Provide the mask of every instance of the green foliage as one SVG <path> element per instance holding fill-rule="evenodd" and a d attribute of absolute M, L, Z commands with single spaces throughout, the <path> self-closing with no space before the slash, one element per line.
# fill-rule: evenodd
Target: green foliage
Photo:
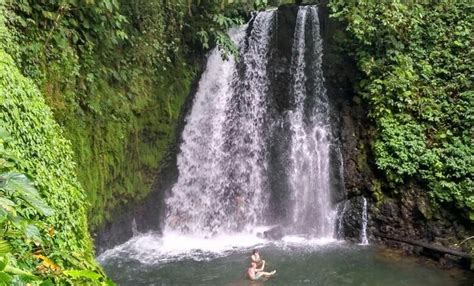
<path fill-rule="evenodd" d="M 13 56 L 25 75 L 35 80 L 60 125 L 64 127 L 65 135 L 72 143 L 77 176 L 85 190 L 90 204 L 89 222 L 93 229 L 108 218 L 114 208 L 122 204 L 143 198 L 149 190 L 160 163 L 175 136 L 174 129 L 195 72 L 195 63 L 185 60 L 216 45 L 225 51 L 236 53 L 235 48 L 225 32 L 231 26 L 242 22 L 249 10 L 262 7 L 265 1 L 249 1 L 229 4 L 224 1 L 165 1 L 139 0 L 135 1 L 93 0 L 38 1 L 24 0 L 20 1 L 7 1 L 3 12 L 6 16 L 10 41 L 0 41 L 0 45 Z"/>
<path fill-rule="evenodd" d="M 13 157 L 5 150 L 4 145 L 8 139 L 4 130 L 0 129 L 0 157 L 2 160 L 0 163 L 0 230 L 2 234 L 2 238 L 0 238 L 0 285 L 10 285 L 13 279 L 20 279 L 24 278 L 38 280 L 36 276 L 31 273 L 9 265 L 12 249 L 9 241 L 19 242 L 25 244 L 29 244 L 29 241 L 33 241 L 39 246 L 42 241 L 38 227 L 46 227 L 38 219 L 30 219 L 32 211 L 44 216 L 48 216 L 53 214 L 53 212 L 40 197 L 36 189 L 28 178 L 23 174 L 8 171 L 13 168 L 14 164 Z"/>
<path fill-rule="evenodd" d="M 86 208 L 83 191 L 76 179 L 72 152 L 70 142 L 63 137 L 60 127 L 55 123 L 50 110 L 46 105 L 40 93 L 31 81 L 22 76 L 9 55 L 0 49 L 0 125 L 5 129 L 0 140 L 1 163 L 0 188 L 1 201 L 0 216 L 4 218 L 0 224 L 6 232 L 4 238 L 12 246 L 15 262 L 5 271 L 19 276 L 23 270 L 12 273 L 17 268 L 35 271 L 39 277 L 50 278 L 57 284 L 75 284 L 82 283 L 80 279 L 72 279 L 61 274 L 64 268 L 87 269 L 98 273 L 103 281 L 103 274 L 94 261 L 92 247 L 85 216 Z M 34 183 L 23 174 L 28 174 L 35 178 Z M 6 141 L 5 133 L 12 134 Z M 20 233 L 15 232 L 16 228 Z"/>
<path fill-rule="evenodd" d="M 221 1 L 197 1 L 189 5 L 190 21 L 187 30 L 192 45 L 200 45 L 207 50 L 216 44 L 225 55 L 231 54 L 235 56 L 237 53 L 237 49 L 230 39 L 227 34 L 228 29 L 237 25 L 243 24 L 243 19 L 239 9 L 243 9 L 242 4 L 228 4 L 226 5 L 219 3 Z M 244 8 L 252 7 L 252 4 L 248 4 Z"/>
<path fill-rule="evenodd" d="M 16 34 L 20 41 L 29 45 L 20 51 L 21 55 L 15 55 L 17 61 L 27 70 L 27 75 L 34 78 L 43 76 L 45 66 L 40 64 L 46 60 L 55 61 L 68 60 L 72 63 L 77 62 L 77 54 L 84 58 L 92 56 L 97 47 L 103 48 L 103 52 L 112 53 L 111 49 L 128 37 L 121 28 L 125 23 L 125 18 L 120 14 L 117 0 L 65 0 L 61 1 L 47 0 L 38 1 L 32 0 L 26 0 L 16 1 L 6 0 L 5 6 L 10 12 L 7 25 L 18 27 L 22 32 Z M 71 68 L 70 73 L 75 73 L 84 68 L 93 69 L 92 61 L 82 61 L 79 67 L 69 66 L 63 66 L 64 69 Z M 70 46 L 74 44 L 74 50 Z"/>
<path fill-rule="evenodd" d="M 0 284 L 20 283 L 20 276 L 30 280 L 40 278 L 32 284 L 53 285 L 61 284 L 82 285 L 99 284 L 112 285 L 93 261 L 93 253 L 85 213 L 89 213 L 89 223 L 94 227 L 101 224 L 117 205 L 142 198 L 149 190 L 161 160 L 174 137 L 175 126 L 195 71 L 194 64 L 185 60 L 197 50 L 205 51 L 215 45 L 228 52 L 235 53 L 235 48 L 225 32 L 232 26 L 240 23 L 250 8 L 265 5 L 265 1 L 250 2 L 245 5 L 227 4 L 221 1 L 163 1 L 71 0 L 54 1 L 50 0 L 0 0 L 0 121 L 12 138 L 0 144 L 0 227 L 8 228 L 7 234 L 17 234 L 0 241 L 0 250 L 12 259 L 0 261 L 0 266 L 12 267 L 17 273 L 0 272 Z M 24 268 L 37 276 L 29 278 L 19 272 Z M 52 119 L 53 115 L 63 129 Z M 84 186 L 86 198 L 79 182 Z"/>
<path fill-rule="evenodd" d="M 332 9 L 332 16 L 346 22 L 348 31 L 352 38 L 354 53 L 363 76 L 357 89 L 368 104 L 371 118 L 375 121 L 377 132 L 374 145 L 377 166 L 384 171 L 393 188 L 412 179 L 423 182 L 430 191 L 434 203 L 451 203 L 474 221 L 474 154 L 472 146 L 474 95 L 471 76 L 474 72 L 472 26 L 474 16 L 472 3 L 468 1 L 443 1 L 434 3 L 393 1 L 384 2 L 358 1 L 341 1 L 333 0 L 330 5 Z"/>
<path fill-rule="evenodd" d="M 16 62 L 20 64 L 24 73 L 35 80 L 42 90 L 47 102 L 53 109 L 55 117 L 65 128 L 65 136 L 73 142 L 74 158 L 78 164 L 77 175 L 86 190 L 91 206 L 90 221 L 93 226 L 100 224 L 110 211 L 118 204 L 143 197 L 149 189 L 160 161 L 173 137 L 173 130 L 181 105 L 184 101 L 193 72 L 188 70 L 182 56 L 183 50 L 179 42 L 170 41 L 170 36 L 180 39 L 179 20 L 171 21 L 175 12 L 166 12 L 163 16 L 151 13 L 166 11 L 161 3 L 158 10 L 149 9 L 155 1 L 147 1 L 137 15 L 128 14 L 126 5 L 123 11 L 130 21 L 120 14 L 118 3 L 114 1 L 45 1 L 40 5 L 35 1 L 10 1 L 4 10 L 8 20 L 10 41 L 0 41 L 3 46 L 14 55 Z M 154 27 L 151 22 L 145 22 L 146 28 L 141 31 L 136 30 L 134 20 L 143 16 L 145 20 L 160 19 Z M 171 30 L 165 31 L 159 27 L 169 25 Z M 50 11 L 58 11 L 57 15 L 51 18 Z M 21 25 L 25 20 L 29 26 Z"/>

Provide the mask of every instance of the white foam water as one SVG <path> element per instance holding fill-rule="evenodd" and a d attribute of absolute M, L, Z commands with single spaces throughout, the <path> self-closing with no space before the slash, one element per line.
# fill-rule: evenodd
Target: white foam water
<path fill-rule="evenodd" d="M 263 123 L 266 111 L 266 93 L 268 81 L 265 69 L 273 21 L 274 11 L 259 12 L 255 17 L 252 30 L 245 43 L 244 38 L 247 26 L 230 31 L 230 36 L 239 48 L 244 74 L 243 78 L 237 71 L 237 63 L 232 57 L 225 61 L 218 49 L 214 49 L 209 56 L 206 69 L 201 78 L 191 111 L 187 117 L 177 162 L 179 174 L 178 180 L 172 189 L 171 196 L 166 200 L 167 212 L 164 229 L 201 237 L 247 229 L 257 224 L 258 219 L 262 217 L 268 205 L 267 194 L 264 190 L 266 178 L 265 171 L 266 167 Z"/>
<path fill-rule="evenodd" d="M 144 264 L 155 264 L 164 263 L 170 261 L 178 261 L 186 259 L 190 259 L 199 261 L 213 259 L 217 257 L 228 255 L 231 252 L 244 249 L 249 249 L 253 247 L 259 247 L 269 242 L 258 237 L 256 233 L 247 233 L 225 234 L 207 238 L 200 236 L 185 236 L 178 232 L 167 232 L 163 236 L 153 233 L 142 234 L 133 238 L 125 243 L 112 249 L 106 251 L 98 257 L 98 261 L 103 261 L 117 257 L 126 257 L 137 260 Z"/>
<path fill-rule="evenodd" d="M 329 154 L 331 142 L 327 95 L 325 90 L 322 72 L 322 42 L 319 31 L 318 9 L 309 5 L 298 9 L 294 39 L 291 71 L 293 75 L 292 90 L 295 100 L 295 108 L 288 113 L 291 131 L 289 175 L 289 182 L 292 199 L 292 223 L 296 232 L 312 234 L 317 237 L 334 238 L 336 211 L 331 201 L 330 172 L 330 161 Z M 308 69 L 311 77 L 317 78 L 308 86 Z M 312 54 L 309 60 L 307 54 L 307 45 L 310 45 Z"/>
<path fill-rule="evenodd" d="M 365 197 L 361 197 L 363 198 L 363 207 L 361 221 L 362 221 L 361 226 L 361 236 L 360 241 L 361 239 L 360 245 L 369 245 L 369 243 L 367 235 L 367 224 L 368 220 L 367 207 L 367 201 Z"/>
<path fill-rule="evenodd" d="M 343 242 L 334 239 L 324 238 L 315 238 L 292 235 L 286 236 L 279 241 L 270 241 L 262 238 L 260 234 L 268 228 L 267 226 L 256 227 L 253 233 L 245 232 L 218 235 L 213 237 L 191 236 L 185 236 L 178 232 L 169 232 L 162 235 L 151 233 L 141 234 L 132 238 L 127 242 L 112 249 L 107 250 L 97 258 L 99 262 L 125 257 L 137 260 L 144 264 L 148 264 L 152 265 L 185 260 L 205 261 L 225 256 L 235 252 L 246 252 L 250 253 L 252 249 L 265 247 L 271 244 L 281 248 L 296 247 L 302 249 L 314 250 L 326 245 Z"/>

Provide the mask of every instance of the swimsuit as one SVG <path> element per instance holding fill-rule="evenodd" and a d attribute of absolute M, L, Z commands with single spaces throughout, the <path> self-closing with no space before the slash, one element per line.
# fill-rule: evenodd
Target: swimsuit
<path fill-rule="evenodd" d="M 263 276 L 261 272 L 257 272 L 259 273 L 255 273 L 255 280 L 261 280 L 262 277 L 263 279 Z"/>

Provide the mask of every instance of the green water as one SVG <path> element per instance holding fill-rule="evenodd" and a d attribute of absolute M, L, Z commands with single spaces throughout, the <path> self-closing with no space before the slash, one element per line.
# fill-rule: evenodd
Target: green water
<path fill-rule="evenodd" d="M 373 286 L 378 285 L 389 286 L 402 285 L 413 286 L 424 285 L 455 286 L 474 285 L 474 275 L 466 272 L 441 270 L 432 265 L 423 264 L 417 259 L 396 254 L 372 247 L 343 244 L 336 244 L 317 247 L 285 246 L 270 245 L 260 248 L 261 255 L 267 262 L 267 271 L 277 269 L 277 275 L 267 281 L 251 282 L 245 279 L 245 271 L 248 263 L 250 248 L 231 251 L 220 257 L 210 256 L 203 253 L 199 260 L 182 258 L 178 261 L 174 258 L 164 259 L 152 264 L 145 264 L 136 259 L 131 258 L 123 254 L 101 260 L 104 268 L 109 276 L 120 285 L 249 285 L 319 285 L 332 286 L 350 285 Z"/>

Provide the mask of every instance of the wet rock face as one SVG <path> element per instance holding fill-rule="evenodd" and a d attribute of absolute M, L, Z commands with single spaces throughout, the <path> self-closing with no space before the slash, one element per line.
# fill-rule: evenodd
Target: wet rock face
<path fill-rule="evenodd" d="M 468 261 L 455 257 L 448 257 L 426 249 L 381 238 L 382 237 L 403 238 L 453 248 L 462 240 L 472 235 L 472 225 L 469 229 L 469 222 L 463 222 L 447 210 L 442 210 L 436 214 L 430 207 L 427 193 L 414 185 L 407 185 L 400 197 L 396 198 L 386 198 L 382 201 L 376 202 L 372 199 L 367 200 L 368 221 L 367 226 L 367 235 L 370 243 L 376 243 L 402 249 L 408 253 L 425 256 L 438 261 L 440 266 L 447 267 L 460 266 L 466 268 L 470 266 Z M 339 219 L 337 229 L 340 239 L 350 240 L 354 242 L 360 242 L 362 226 L 363 206 L 362 196 L 355 196 L 341 203 L 338 208 Z M 467 244 L 459 249 L 469 254 L 470 248 Z"/>
<path fill-rule="evenodd" d="M 160 233 L 162 231 L 165 213 L 165 204 L 164 200 L 170 191 L 178 176 L 178 172 L 176 156 L 181 140 L 180 134 L 181 134 L 185 124 L 185 117 L 191 109 L 192 104 L 199 82 L 199 77 L 196 77 L 193 84 L 189 95 L 183 107 L 177 128 L 175 142 L 171 145 L 167 155 L 163 161 L 154 183 L 150 192 L 143 200 L 136 202 L 132 202 L 117 208 L 112 213 L 113 218 L 99 228 L 91 235 L 93 236 L 97 256 L 106 250 L 123 243 L 130 239 L 134 234 L 134 228 L 141 233 L 152 231 Z M 199 61 L 200 73 L 204 71 L 206 63 L 204 58 Z"/>
<path fill-rule="evenodd" d="M 323 67 L 326 87 L 331 108 L 331 121 L 335 127 L 333 137 L 339 140 L 336 144 L 340 150 L 342 157 L 344 186 L 335 186 L 334 190 L 341 190 L 342 192 L 334 194 L 334 203 L 343 201 L 347 197 L 359 196 L 370 187 L 369 183 L 374 176 L 369 161 L 370 152 L 369 143 L 370 125 L 367 118 L 367 110 L 361 99 L 355 95 L 354 88 L 358 74 L 356 63 L 341 47 L 342 43 L 340 39 L 345 37 L 343 26 L 329 17 L 329 9 L 324 4 L 319 7 L 319 15 L 321 27 L 321 35 L 323 39 Z"/>
<path fill-rule="evenodd" d="M 270 44 L 270 51 L 267 69 L 270 81 L 269 92 L 270 106 L 269 111 L 273 120 L 273 132 L 271 140 L 269 140 L 268 145 L 270 153 L 269 172 L 269 179 L 270 199 L 272 207 L 268 223 L 281 223 L 285 224 L 288 219 L 289 205 L 288 183 L 286 179 L 286 167 L 288 164 L 288 153 L 290 140 L 287 123 L 279 124 L 274 123 L 280 122 L 286 111 L 292 107 L 293 103 L 290 94 L 290 83 L 292 80 L 290 71 L 293 40 L 293 36 L 295 28 L 298 9 L 297 6 L 283 6 L 279 8 L 275 18 L 275 23 Z"/>
<path fill-rule="evenodd" d="M 368 218 L 366 232 L 370 243 L 377 243 L 403 249 L 408 253 L 426 256 L 440 261 L 445 266 L 466 264 L 462 260 L 455 258 L 446 258 L 434 255 L 428 251 L 410 245 L 380 238 L 383 237 L 402 238 L 426 242 L 436 245 L 440 245 L 452 248 L 462 240 L 472 235 L 472 230 L 448 211 L 444 210 L 435 215 L 429 206 L 427 193 L 413 186 L 408 186 L 401 198 L 386 198 L 382 201 L 376 202 L 372 198 L 367 198 L 367 212 Z M 339 220 L 336 228 L 339 239 L 344 239 L 360 243 L 363 217 L 363 196 L 355 196 L 339 204 L 338 210 Z M 461 250 L 469 253 L 469 246 L 465 245 Z"/>
<path fill-rule="evenodd" d="M 412 247 L 377 238 L 374 234 L 380 232 L 388 236 L 399 236 L 438 244 L 450 247 L 468 237 L 474 235 L 474 225 L 468 221 L 453 215 L 448 206 L 441 206 L 440 211 L 432 209 L 428 195 L 429 190 L 422 187 L 420 183 L 412 182 L 404 185 L 395 190 L 388 187 L 384 179 L 384 175 L 377 170 L 371 144 L 374 139 L 375 129 L 374 125 L 368 118 L 368 109 L 363 100 L 355 93 L 354 88 L 357 79 L 361 76 L 358 71 L 354 60 L 341 47 L 341 43 L 337 38 L 344 38 L 344 27 L 329 18 L 329 11 L 323 0 L 320 9 L 321 34 L 324 41 L 323 67 L 325 76 L 325 83 L 332 109 L 332 113 L 336 131 L 335 138 L 339 138 L 339 144 L 341 151 L 344 170 L 344 189 L 343 194 L 334 194 L 334 202 L 339 205 L 338 209 L 340 213 L 343 205 L 347 204 L 346 213 L 339 222 L 343 229 L 339 232 L 343 238 L 359 242 L 360 237 L 362 196 L 368 198 L 368 215 L 369 219 L 367 229 L 369 241 L 404 248 L 409 251 L 414 252 Z M 466 252 L 470 251 L 467 242 L 463 247 Z"/>
<path fill-rule="evenodd" d="M 343 239 L 350 240 L 355 242 L 359 242 L 362 235 L 363 209 L 363 205 L 364 205 L 362 196 L 357 196 L 345 201 L 341 203 L 338 209 L 339 221 L 336 229 L 339 237 L 339 239 Z M 367 234 L 370 238 L 370 232 L 367 229 Z M 369 222 L 371 221 L 369 217 Z"/>
<path fill-rule="evenodd" d="M 267 69 L 269 73 L 270 82 L 272 83 L 269 87 L 270 98 L 274 101 L 270 103 L 277 112 L 281 114 L 291 108 L 293 104 L 291 96 L 289 97 L 292 78 L 290 73 L 291 59 L 292 54 L 293 38 L 298 10 L 298 6 L 283 6 L 279 8 L 275 19 L 276 23 L 275 28 L 272 34 L 271 47 Z"/>
<path fill-rule="evenodd" d="M 369 209 L 371 214 L 372 228 L 388 236 L 410 238 L 416 240 L 421 240 L 450 247 L 457 243 L 469 235 L 470 229 L 448 210 L 444 209 L 439 210 L 435 215 L 429 204 L 429 199 L 426 191 L 413 185 L 408 185 L 403 191 L 403 195 L 398 198 L 388 198 L 377 204 L 372 205 Z"/>

